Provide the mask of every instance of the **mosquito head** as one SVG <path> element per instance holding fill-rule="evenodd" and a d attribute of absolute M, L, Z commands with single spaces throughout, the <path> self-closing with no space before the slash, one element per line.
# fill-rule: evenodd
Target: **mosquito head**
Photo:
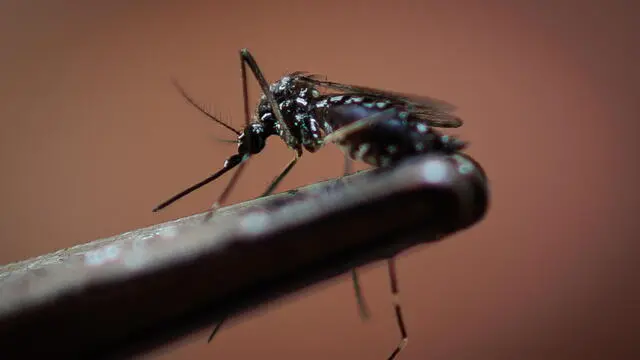
<path fill-rule="evenodd" d="M 266 138 L 273 133 L 266 131 L 265 126 L 261 123 L 256 122 L 251 124 L 245 128 L 243 132 L 238 136 L 238 154 L 255 154 L 261 152 L 265 146 L 266 142 Z"/>

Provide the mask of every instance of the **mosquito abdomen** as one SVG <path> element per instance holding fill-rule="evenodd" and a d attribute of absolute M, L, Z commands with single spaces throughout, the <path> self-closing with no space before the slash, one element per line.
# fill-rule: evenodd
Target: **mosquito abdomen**
<path fill-rule="evenodd" d="M 356 121 L 370 117 L 383 111 L 387 111 L 391 108 L 395 108 L 395 115 L 387 119 L 368 126 L 348 135 L 336 143 L 351 159 L 361 161 L 373 166 L 388 166 L 409 156 L 437 151 L 448 152 L 458 151 L 461 147 L 454 137 L 442 135 L 433 128 L 421 122 L 413 121 L 402 107 L 394 107 L 391 103 L 382 101 L 353 103 L 347 103 L 348 99 L 343 100 L 343 104 L 329 107 L 324 113 L 324 121 L 333 132 Z"/>

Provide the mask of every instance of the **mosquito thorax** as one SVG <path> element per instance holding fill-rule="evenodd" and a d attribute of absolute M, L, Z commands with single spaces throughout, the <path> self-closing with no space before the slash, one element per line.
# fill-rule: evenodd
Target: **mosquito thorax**
<path fill-rule="evenodd" d="M 291 138 L 285 138 L 283 130 L 277 120 L 265 95 L 262 93 L 257 109 L 256 116 L 259 122 L 262 123 L 266 130 L 273 128 L 274 133 L 278 134 L 286 142 L 288 146 L 295 149 L 303 146 L 310 151 L 315 151 L 321 144 L 321 140 L 322 136 L 320 126 L 313 116 L 313 109 L 317 99 L 321 94 L 311 86 L 303 85 L 295 80 L 301 75 L 297 73 L 293 73 L 285 76 L 270 85 L 270 89 L 282 115 L 284 121 L 288 126 L 291 133 Z"/>

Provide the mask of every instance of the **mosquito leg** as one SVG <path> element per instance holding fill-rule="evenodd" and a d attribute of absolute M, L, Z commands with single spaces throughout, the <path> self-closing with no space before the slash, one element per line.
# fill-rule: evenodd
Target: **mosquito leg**
<path fill-rule="evenodd" d="M 396 318 L 400 333 L 401 337 L 400 341 L 395 349 L 388 358 L 388 360 L 394 360 L 406 345 L 408 341 L 407 333 L 402 314 L 401 309 L 399 302 L 398 292 L 398 284 L 396 272 L 395 259 L 391 258 L 387 260 L 388 266 L 388 274 L 389 272 L 391 290 Z"/>
<path fill-rule="evenodd" d="M 241 59 L 243 64 L 243 75 L 245 71 L 244 68 L 245 63 L 249 67 L 260 86 L 263 93 L 266 96 L 267 100 L 271 106 L 271 109 L 278 122 L 282 128 L 283 132 L 283 136 L 286 143 L 292 138 L 291 131 L 285 122 L 279 107 L 270 89 L 269 85 L 261 71 L 255 60 L 248 50 L 243 48 L 240 52 Z"/>
<path fill-rule="evenodd" d="M 269 186 L 263 193 L 261 196 L 262 197 L 270 195 L 281 181 L 290 171 L 297 162 L 301 154 L 297 151 L 295 156 L 284 169 L 272 182 Z"/>
<path fill-rule="evenodd" d="M 370 312 L 363 295 L 360 283 L 358 274 L 355 268 L 351 270 L 352 282 L 360 316 L 363 321 L 368 319 L 370 316 Z M 352 161 L 346 153 L 344 156 L 344 176 L 349 175 L 352 171 Z"/>
<path fill-rule="evenodd" d="M 240 52 L 241 70 L 243 90 L 245 125 L 249 125 L 251 118 L 249 107 L 248 90 L 248 85 L 246 67 L 248 66 L 253 73 L 268 101 L 274 114 L 282 129 L 285 142 L 292 137 L 290 130 L 284 120 L 277 102 L 271 92 L 268 84 L 256 62 L 247 49 L 242 49 Z M 244 168 L 245 162 L 239 164 L 237 170 L 225 189 L 211 208 L 204 221 L 209 220 L 213 214 L 227 198 L 230 192 L 235 185 L 240 174 Z M 269 195 L 275 189 L 278 184 L 288 173 L 296 163 L 302 152 L 297 149 L 295 158 L 288 164 L 280 175 L 276 178 L 262 195 L 263 196 Z M 223 321 L 217 324 L 209 338 L 209 342 L 219 329 Z M 251 148 L 247 153 L 252 153 Z"/>
<path fill-rule="evenodd" d="M 352 282 L 354 289 L 360 318 L 364 321 L 369 319 L 370 315 L 369 309 L 364 299 L 361 288 L 358 274 L 355 268 L 351 270 Z"/>
<path fill-rule="evenodd" d="M 242 66 L 242 73 L 244 82 L 245 104 L 247 104 L 247 96 L 246 65 L 251 70 L 262 91 L 270 105 L 271 109 L 279 124 L 282 131 L 281 136 L 286 144 L 290 143 L 293 138 L 291 130 L 284 120 L 280 108 L 271 91 L 269 85 L 252 55 L 247 49 L 240 49 L 240 55 Z M 285 177 L 298 160 L 302 153 L 301 148 L 298 148 L 294 158 L 287 166 L 280 175 L 276 178 L 261 196 L 266 196 L 272 193 L 281 180 Z M 248 120 L 249 118 L 249 111 L 247 106 L 245 106 L 245 113 Z"/>
<path fill-rule="evenodd" d="M 212 331 L 209 337 L 208 338 L 207 343 L 210 343 L 213 338 L 220 329 L 222 325 L 226 319 L 226 317 L 225 317 L 218 322 Z"/>
<path fill-rule="evenodd" d="M 281 173 L 270 185 L 267 189 L 261 196 L 262 197 L 266 196 L 272 193 L 275 189 L 278 184 L 289 172 L 297 162 L 300 156 L 300 154 L 296 151 L 296 156 L 291 160 Z M 207 343 L 211 342 L 211 341 L 215 335 L 219 330 L 225 319 L 224 317 L 219 323 L 217 323 L 209 337 Z M 234 175 L 234 179 L 240 173 L 241 168 L 239 168 Z M 220 197 L 219 200 L 225 196 L 224 192 Z M 213 211 L 206 215 L 210 218 L 210 214 L 216 209 L 213 209 Z M 218 204 L 218 201 L 214 205 Z M 233 179 L 230 181 L 235 181 Z"/>
<path fill-rule="evenodd" d="M 344 172 L 343 176 L 346 176 L 352 173 L 353 162 L 350 157 L 346 154 L 344 156 L 345 161 L 344 162 Z"/>
<path fill-rule="evenodd" d="M 371 116 L 366 117 L 356 121 L 333 132 L 324 137 L 323 141 L 326 143 L 329 142 L 335 142 L 343 139 L 349 135 L 380 122 L 384 121 L 396 116 L 396 109 L 391 108 Z"/>
<path fill-rule="evenodd" d="M 238 167 L 236 171 L 219 197 L 212 205 L 204 220 L 206 222 L 212 217 L 214 213 L 224 202 L 237 182 L 240 175 L 244 169 L 246 163 L 242 162 Z M 243 97 L 243 106 L 245 121 L 245 126 L 249 126 L 251 118 L 249 106 L 248 85 L 246 70 L 246 60 L 243 52 L 241 51 L 240 61 L 242 85 Z M 256 70 L 261 77 L 263 81 L 264 79 L 256 63 Z M 260 83 L 260 78 L 256 76 Z M 250 148 L 248 153 L 252 153 Z M 249 146 L 251 145 L 249 141 Z M 249 66 L 251 66 L 250 62 Z"/>
<path fill-rule="evenodd" d="M 240 175 L 245 167 L 246 163 L 244 160 L 238 167 L 227 185 L 216 201 L 213 203 L 205 216 L 202 222 L 208 222 L 214 214 L 221 206 L 225 201 L 236 183 Z"/>
<path fill-rule="evenodd" d="M 240 55 L 243 96 L 245 122 L 245 126 L 249 125 L 251 118 L 249 106 L 248 87 L 248 83 L 246 73 L 246 62 L 244 52 L 241 51 Z M 244 162 L 239 165 L 237 170 L 225 189 L 214 204 L 212 205 L 211 210 L 207 215 L 205 221 L 209 220 L 213 214 L 227 198 L 231 190 L 237 181 L 239 175 L 244 168 L 245 162 Z M 208 339 L 209 344 L 221 327 L 226 318 L 223 318 L 214 328 Z M 259 83 L 261 78 L 266 84 L 266 82 L 259 69 L 255 64 L 256 70 L 253 69 L 254 73 L 258 72 L 261 77 L 260 79 L 256 74 Z M 294 164 L 290 164 L 289 169 L 284 169 L 287 173 Z M 276 108 L 279 108 L 276 103 Z M 251 153 L 250 148 L 248 153 Z M 297 160 L 297 156 L 296 158 L 293 160 Z M 267 87 L 267 92 L 269 92 Z"/>

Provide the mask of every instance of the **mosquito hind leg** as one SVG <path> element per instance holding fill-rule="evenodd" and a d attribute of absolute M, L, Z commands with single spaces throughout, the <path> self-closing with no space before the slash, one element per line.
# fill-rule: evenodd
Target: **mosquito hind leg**
<path fill-rule="evenodd" d="M 361 285 L 359 279 L 357 269 L 353 268 L 351 271 L 352 282 L 356 299 L 359 314 L 362 320 L 367 320 L 370 316 L 370 312 L 366 302 L 362 293 Z M 344 156 L 344 172 L 343 176 L 349 175 L 352 171 L 352 166 L 353 162 L 346 153 Z"/>
<path fill-rule="evenodd" d="M 360 119 L 333 132 L 324 137 L 323 141 L 326 143 L 329 142 L 336 142 L 342 140 L 346 137 L 363 129 L 373 125 L 382 121 L 389 120 L 397 115 L 396 109 L 391 108 L 373 115 Z"/>
<path fill-rule="evenodd" d="M 400 332 L 401 337 L 400 341 L 394 350 L 388 358 L 388 360 L 392 360 L 396 359 L 398 355 L 403 349 L 406 345 L 408 341 L 407 333 L 402 314 L 401 307 L 399 301 L 399 297 L 398 284 L 396 272 L 395 259 L 391 258 L 387 260 L 389 277 L 394 309 L 396 317 L 397 324 Z"/>

